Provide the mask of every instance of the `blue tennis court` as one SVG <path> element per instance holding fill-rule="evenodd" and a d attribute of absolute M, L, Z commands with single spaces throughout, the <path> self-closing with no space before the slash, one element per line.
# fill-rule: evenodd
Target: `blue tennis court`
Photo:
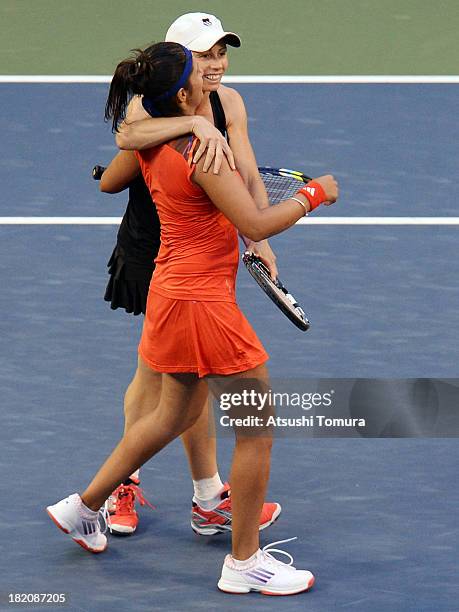
<path fill-rule="evenodd" d="M 283 439 L 275 440 L 269 496 L 284 506 L 280 520 L 262 535 L 262 543 L 298 536 L 286 546 L 299 566 L 310 568 L 318 578 L 312 592 L 282 600 L 254 595 L 238 598 L 224 595 L 215 589 L 222 559 L 229 546 L 228 537 L 198 538 L 188 526 L 192 486 L 181 444 L 174 443 L 144 467 L 142 485 L 157 510 L 142 510 L 140 527 L 134 538 L 111 539 L 107 553 L 100 557 L 88 555 L 58 533 L 44 513 L 44 506 L 85 485 L 122 433 L 122 396 L 134 370 L 142 320 L 110 309 L 102 299 L 107 279 L 106 263 L 115 241 L 116 226 L 1 225 L 1 249 L 2 427 L 1 441 L 3 470 L 1 520 L 5 550 L 0 562 L 2 582 L 0 609 L 11 609 L 5 596 L 11 592 L 68 592 L 70 610 L 222 610 L 398 611 L 453 611 L 457 606 L 457 486 L 457 443 L 455 439 Z M 282 278 L 306 308 L 312 327 L 304 335 L 280 315 L 242 268 L 239 274 L 239 302 L 271 356 L 270 368 L 273 378 L 457 378 L 459 355 L 459 277 L 457 226 L 301 226 L 272 239 Z M 292 167 L 316 176 L 332 170 L 341 183 L 340 201 L 333 207 L 317 211 L 320 216 L 456 216 L 459 193 L 456 180 L 458 163 L 457 85 L 333 85 L 238 85 L 249 111 L 251 137 L 259 164 Z M 102 121 L 107 85 L 1 84 L 0 91 L 10 114 L 0 120 L 2 131 L 0 174 L 3 186 L 0 216 L 121 216 L 126 197 L 101 195 L 89 172 L 94 163 L 107 163 L 116 152 L 109 129 Z M 231 439 L 219 440 L 221 474 L 227 475 L 232 448 Z"/>

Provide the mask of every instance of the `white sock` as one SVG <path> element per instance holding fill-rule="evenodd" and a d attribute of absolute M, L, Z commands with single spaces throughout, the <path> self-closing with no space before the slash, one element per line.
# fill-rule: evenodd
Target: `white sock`
<path fill-rule="evenodd" d="M 250 569 L 255 566 L 258 562 L 258 557 L 260 552 L 260 548 L 250 557 L 248 559 L 242 560 L 235 559 L 232 555 L 228 555 L 229 559 L 227 561 L 228 566 L 233 569 L 241 571 L 245 570 Z"/>
<path fill-rule="evenodd" d="M 204 479 L 196 480 L 198 481 L 193 480 L 194 492 L 194 496 L 193 500 L 204 510 L 212 510 L 220 504 L 221 500 L 220 495 L 224 486 L 219 475 L 218 471 L 213 477 Z"/>
<path fill-rule="evenodd" d="M 77 507 L 80 514 L 84 519 L 91 520 L 96 520 L 98 516 L 98 511 L 95 511 L 86 506 L 83 502 L 80 496 L 78 495 L 76 499 Z"/>
<path fill-rule="evenodd" d="M 139 468 L 132 473 L 130 477 L 131 479 L 140 480 L 140 468 Z"/>

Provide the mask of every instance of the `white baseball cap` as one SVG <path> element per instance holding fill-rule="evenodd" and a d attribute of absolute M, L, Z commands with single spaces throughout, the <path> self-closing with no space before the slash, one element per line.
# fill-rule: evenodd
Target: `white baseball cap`
<path fill-rule="evenodd" d="M 241 43 L 239 36 L 232 32 L 225 32 L 219 19 L 213 15 L 205 13 L 187 13 L 177 18 L 168 29 L 165 39 L 166 42 L 175 42 L 183 45 L 192 51 L 199 52 L 207 51 L 219 41 L 225 38 L 224 42 L 235 47 L 240 47 Z"/>

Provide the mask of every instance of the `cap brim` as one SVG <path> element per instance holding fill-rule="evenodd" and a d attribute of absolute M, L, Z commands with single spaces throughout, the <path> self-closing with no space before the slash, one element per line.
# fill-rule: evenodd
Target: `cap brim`
<path fill-rule="evenodd" d="M 238 35 L 234 33 L 230 32 L 224 32 L 223 35 L 216 38 L 215 35 L 211 36 L 205 36 L 203 35 L 197 38 L 186 45 L 191 51 L 200 52 L 208 51 L 210 49 L 218 42 L 223 42 L 230 45 L 234 47 L 241 47 L 241 41 Z"/>

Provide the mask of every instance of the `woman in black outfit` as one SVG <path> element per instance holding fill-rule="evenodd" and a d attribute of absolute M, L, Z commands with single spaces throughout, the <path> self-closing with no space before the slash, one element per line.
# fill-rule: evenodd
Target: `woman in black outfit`
<path fill-rule="evenodd" d="M 241 97 L 235 90 L 221 85 L 221 78 L 228 67 L 227 44 L 240 47 L 240 38 L 232 33 L 224 32 L 219 21 L 212 15 L 194 13 L 180 16 L 172 25 L 166 36 L 166 41 L 180 43 L 189 48 L 203 69 L 203 101 L 194 117 L 164 117 L 152 119 L 142 106 L 142 100 L 139 96 L 132 98 L 125 121 L 115 136 L 120 149 L 143 149 L 155 146 L 180 135 L 193 132 L 201 142 L 195 158 L 206 153 L 205 171 L 213 161 L 212 171 L 218 172 L 222 156 L 226 155 L 231 166 L 238 169 L 259 208 L 268 207 L 268 199 L 248 136 L 246 111 Z M 110 277 L 104 299 L 109 302 L 112 309 L 123 308 L 134 315 L 145 314 L 149 285 L 160 243 L 160 226 L 155 207 L 141 174 L 127 185 L 123 178 L 123 168 L 128 166 L 127 157 L 128 151 L 120 151 L 101 177 L 101 191 L 115 193 L 129 187 L 129 201 L 117 237 L 117 243 L 108 264 Z M 195 425 L 181 436 L 188 458 L 194 486 L 191 521 L 192 528 L 201 535 L 211 535 L 231 529 L 231 510 L 230 487 L 220 479 L 217 465 L 215 436 L 209 436 L 209 411 L 205 408 Z M 116 533 L 129 534 L 135 531 L 138 521 L 134 505 L 136 498 L 143 503 L 137 471 L 114 492 L 109 501 L 111 516 L 111 530 Z M 277 274 L 274 256 L 267 241 L 248 244 L 248 248 L 263 258 L 273 275 Z M 276 503 L 265 503 L 260 520 L 260 529 L 268 526 L 280 515 L 281 507 Z M 142 408 L 130 403 L 128 388 L 125 405 L 126 429 Z"/>
<path fill-rule="evenodd" d="M 145 314 L 148 290 L 154 267 L 154 259 L 158 252 L 160 244 L 160 225 L 157 213 L 149 192 L 141 175 L 128 185 L 129 199 L 117 236 L 117 242 L 108 263 L 110 277 L 107 286 L 104 298 L 110 304 L 112 309 L 124 308 L 127 313 L 135 315 Z M 212 91 L 209 96 L 213 114 L 214 125 L 226 139 L 226 119 L 224 110 L 217 91 Z"/>

